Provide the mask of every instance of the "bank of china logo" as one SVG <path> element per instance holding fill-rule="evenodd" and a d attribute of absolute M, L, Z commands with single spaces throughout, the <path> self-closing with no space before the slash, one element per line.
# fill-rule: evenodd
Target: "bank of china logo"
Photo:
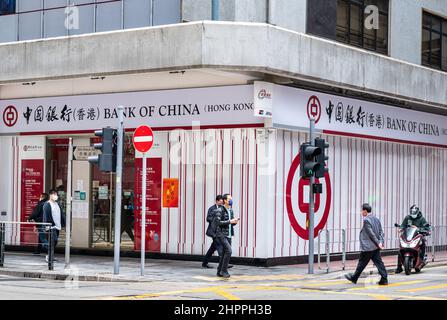
<path fill-rule="evenodd" d="M 3 123 L 8 127 L 12 127 L 17 123 L 18 119 L 18 114 L 17 110 L 14 106 L 10 105 L 11 106 L 6 107 L 3 112 Z"/>
<path fill-rule="evenodd" d="M 263 99 L 270 99 L 272 98 L 272 94 L 268 92 L 266 91 L 268 90 L 262 89 L 258 94 L 258 98 L 262 100 Z"/>

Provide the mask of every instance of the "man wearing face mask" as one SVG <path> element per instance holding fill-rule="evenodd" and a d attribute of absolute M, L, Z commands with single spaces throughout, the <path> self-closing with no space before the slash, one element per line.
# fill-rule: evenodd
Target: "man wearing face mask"
<path fill-rule="evenodd" d="M 232 252 L 231 245 L 231 232 L 232 226 L 238 223 L 239 219 L 230 218 L 232 210 L 230 204 L 231 199 L 231 195 L 225 194 L 223 197 L 224 205 L 215 210 L 212 222 L 212 229 L 215 230 L 215 238 L 222 250 L 220 257 L 219 264 L 217 272 L 218 277 L 228 278 L 231 276 L 228 272 L 229 263 L 231 256 Z"/>
<path fill-rule="evenodd" d="M 405 217 L 399 228 L 403 229 L 409 226 L 415 226 L 421 230 L 426 232 L 429 231 L 429 225 L 426 220 L 423 216 L 422 213 L 416 205 L 412 205 L 410 208 L 410 214 Z M 400 273 L 404 270 L 402 268 L 403 258 L 399 251 L 398 255 L 398 259 L 396 273 Z M 425 254 L 426 249 L 425 238 L 423 238 L 423 242 L 421 246 L 420 255 L 421 259 L 425 262 L 426 259 Z"/>
<path fill-rule="evenodd" d="M 51 227 L 50 232 L 52 232 L 52 236 L 53 248 L 57 245 L 58 238 L 60 230 L 65 226 L 65 216 L 62 209 L 60 205 L 57 201 L 58 201 L 58 196 L 57 191 L 53 189 L 49 191 L 50 201 L 46 202 L 43 208 L 43 223 L 51 223 Z M 47 254 L 46 259 L 48 263 L 48 256 Z"/>

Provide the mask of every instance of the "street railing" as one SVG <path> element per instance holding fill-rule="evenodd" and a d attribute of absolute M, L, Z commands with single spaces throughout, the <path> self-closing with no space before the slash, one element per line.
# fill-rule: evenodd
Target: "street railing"
<path fill-rule="evenodd" d="M 431 261 L 433 262 L 438 261 L 442 261 L 447 260 L 447 226 L 436 226 L 431 228 L 431 236 L 428 237 L 427 246 L 427 256 L 429 251 L 431 254 Z"/>
<path fill-rule="evenodd" d="M 325 259 L 325 269 L 328 274 L 330 271 L 331 251 L 333 255 L 341 255 L 342 265 L 342 270 L 345 270 L 346 266 L 346 229 L 323 229 L 318 232 L 317 256 L 318 266 L 319 269 L 322 270 L 321 259 L 321 250 L 322 244 L 324 245 Z M 333 249 L 337 247 L 340 249 Z"/>
<path fill-rule="evenodd" d="M 35 246 L 39 245 L 39 233 L 43 233 L 46 243 L 41 243 L 43 250 L 47 252 L 48 257 L 47 262 L 49 271 L 54 269 L 54 228 L 52 228 L 50 223 L 22 222 L 0 221 L 0 267 L 4 267 L 5 255 L 5 248 L 6 236 L 7 234 L 12 237 L 19 238 L 20 245 L 29 246 Z"/>

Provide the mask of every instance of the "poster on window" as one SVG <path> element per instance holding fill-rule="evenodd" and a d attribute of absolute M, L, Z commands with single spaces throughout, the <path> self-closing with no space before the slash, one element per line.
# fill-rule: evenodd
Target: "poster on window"
<path fill-rule="evenodd" d="M 178 208 L 179 198 L 179 179 L 177 178 L 164 178 L 163 181 L 163 207 L 166 208 Z"/>
<path fill-rule="evenodd" d="M 162 158 L 147 158 L 147 172 L 146 195 L 146 229 L 145 248 L 147 252 L 160 252 L 161 247 L 160 243 L 161 233 L 161 216 L 162 194 Z M 135 212 L 134 229 L 135 235 L 134 250 L 139 251 L 141 248 L 141 231 L 142 209 L 142 176 L 143 159 L 138 157 L 135 161 L 135 168 L 136 172 L 135 177 Z"/>
<path fill-rule="evenodd" d="M 21 221 L 26 222 L 28 218 L 32 213 L 34 208 L 38 204 L 39 198 L 44 189 L 44 160 L 22 160 L 21 173 Z M 38 236 L 37 231 L 34 225 L 21 225 L 21 245 L 37 245 Z"/>

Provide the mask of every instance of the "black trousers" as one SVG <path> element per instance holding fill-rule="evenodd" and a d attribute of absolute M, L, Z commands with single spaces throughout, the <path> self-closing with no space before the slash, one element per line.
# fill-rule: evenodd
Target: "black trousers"
<path fill-rule="evenodd" d="M 378 249 L 373 251 L 361 252 L 358 264 L 355 272 L 353 276 L 354 280 L 357 281 L 363 271 L 371 260 L 372 260 L 374 264 L 377 268 L 382 278 L 383 279 L 387 279 L 387 272 L 381 257 L 380 250 L 381 249 Z"/>
<path fill-rule="evenodd" d="M 216 250 L 217 250 L 220 258 L 221 255 L 222 248 L 220 245 L 216 239 L 217 238 L 213 238 L 213 241 L 204 257 L 202 264 L 204 266 L 206 266 Z"/>
<path fill-rule="evenodd" d="M 219 264 L 217 272 L 220 273 L 227 273 L 228 271 L 228 266 L 231 256 L 232 252 L 231 245 L 228 238 L 226 237 L 218 237 L 216 239 L 218 243 L 222 248 L 222 253 L 220 256 Z"/>

